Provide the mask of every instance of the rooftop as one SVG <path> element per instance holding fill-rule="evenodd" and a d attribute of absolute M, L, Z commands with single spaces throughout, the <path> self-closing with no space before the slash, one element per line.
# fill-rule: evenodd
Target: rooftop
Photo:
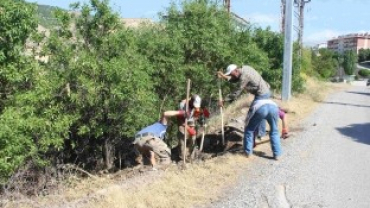
<path fill-rule="evenodd" d="M 352 33 L 344 35 L 343 35 L 337 37 L 333 37 L 331 40 L 346 38 L 352 38 L 357 37 L 370 38 L 370 32 L 365 32 L 361 33 Z"/>

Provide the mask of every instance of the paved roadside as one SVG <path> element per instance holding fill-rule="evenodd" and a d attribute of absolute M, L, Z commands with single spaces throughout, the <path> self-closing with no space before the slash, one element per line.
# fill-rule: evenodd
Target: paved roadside
<path fill-rule="evenodd" d="M 370 207 L 370 166 L 369 162 L 370 154 L 370 88 L 362 86 L 355 86 L 350 89 L 330 95 L 309 117 L 302 122 L 303 131 L 282 142 L 284 154 L 282 160 L 276 161 L 269 159 L 271 152 L 269 145 L 265 145 L 248 161 L 249 165 L 239 167 L 245 169 L 239 179 L 239 184 L 226 190 L 223 197 L 209 205 L 209 207 L 303 207 L 331 207 L 335 208 L 348 207 L 364 208 Z"/>

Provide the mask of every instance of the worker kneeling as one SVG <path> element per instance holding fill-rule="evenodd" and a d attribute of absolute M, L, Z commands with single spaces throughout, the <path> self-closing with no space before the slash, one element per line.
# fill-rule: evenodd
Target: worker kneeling
<path fill-rule="evenodd" d="M 135 147 L 136 152 L 141 155 L 144 163 L 147 158 L 150 164 L 153 168 L 153 170 L 156 170 L 156 165 L 159 160 L 159 164 L 167 165 L 171 163 L 171 151 L 167 144 L 163 141 L 166 133 L 167 125 L 166 113 L 164 113 L 161 120 L 151 125 L 144 128 L 135 134 L 135 139 L 133 143 Z"/>

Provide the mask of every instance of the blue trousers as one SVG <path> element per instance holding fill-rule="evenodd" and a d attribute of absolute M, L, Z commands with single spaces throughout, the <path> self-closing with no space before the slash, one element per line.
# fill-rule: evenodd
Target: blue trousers
<path fill-rule="evenodd" d="M 266 135 L 266 120 L 262 120 L 260 125 L 259 126 L 256 130 L 257 136 L 262 137 Z M 252 104 L 253 107 L 254 102 L 258 100 L 269 99 L 271 95 L 271 93 L 267 93 L 262 95 L 256 96 L 255 97 L 253 101 Z"/>
<path fill-rule="evenodd" d="M 253 154 L 254 135 L 254 131 L 256 130 L 263 120 L 267 120 L 268 124 L 269 124 L 271 129 L 269 134 L 270 138 L 271 148 L 274 156 L 280 156 L 282 152 L 278 127 L 278 118 L 279 120 L 278 111 L 278 107 L 274 105 L 270 104 L 265 104 L 258 109 L 250 120 L 246 127 L 245 126 L 244 137 L 244 151 L 249 155 Z"/>

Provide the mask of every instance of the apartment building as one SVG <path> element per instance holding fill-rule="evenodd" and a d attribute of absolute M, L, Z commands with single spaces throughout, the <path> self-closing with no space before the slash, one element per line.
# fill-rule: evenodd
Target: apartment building
<path fill-rule="evenodd" d="M 327 41 L 327 48 L 334 51 L 341 53 L 348 50 L 352 50 L 356 51 L 357 54 L 360 49 L 370 49 L 370 33 L 357 33 L 353 34 L 349 34 L 337 37 Z"/>

